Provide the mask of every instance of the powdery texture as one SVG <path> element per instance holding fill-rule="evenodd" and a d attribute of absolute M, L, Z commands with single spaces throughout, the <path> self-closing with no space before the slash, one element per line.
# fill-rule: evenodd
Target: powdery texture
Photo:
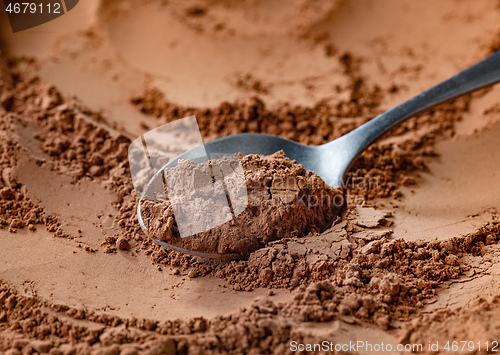
<path fill-rule="evenodd" d="M 40 127 L 36 137 L 42 142 L 41 149 L 52 157 L 49 162 L 58 170 L 72 176 L 77 180 L 84 177 L 95 179 L 117 193 L 116 207 L 119 211 L 116 223 L 123 231 L 122 235 L 131 245 L 143 250 L 156 262 L 184 268 L 198 268 L 197 275 L 212 274 L 226 279 L 238 289 L 251 289 L 269 284 L 283 287 L 293 287 L 310 281 L 299 276 L 321 274 L 321 268 L 315 263 L 296 262 L 289 264 L 297 252 L 289 251 L 284 239 L 269 256 L 280 272 L 257 272 L 249 270 L 246 277 L 233 272 L 234 267 L 197 260 L 185 255 L 159 247 L 142 233 L 136 215 L 138 198 L 134 195 L 126 158 L 129 139 L 121 135 L 114 135 L 90 121 L 89 116 L 95 122 L 104 122 L 102 117 L 84 108 L 73 100 L 65 98 L 53 87 L 42 82 L 32 72 L 31 63 L 12 61 L 9 66 L 16 79 L 14 88 L 5 88 L 2 93 L 3 105 L 9 112 L 31 118 Z M 410 182 L 412 170 L 425 169 L 423 157 L 432 153 L 432 138 L 417 136 L 397 144 L 377 143 L 362 154 L 351 176 L 369 175 L 374 177 L 378 183 L 361 188 L 357 185 L 347 184 L 348 192 L 356 193 L 360 191 L 364 197 L 385 196 L 397 190 L 398 184 Z M 238 122 L 273 122 L 273 117 L 287 117 L 293 128 L 301 128 L 299 118 L 327 117 L 319 114 L 322 109 L 288 108 L 283 113 L 266 110 L 246 119 L 243 113 L 252 110 L 253 104 L 224 104 L 219 108 L 206 111 L 167 106 L 174 117 L 197 113 L 203 134 L 207 134 L 215 121 L 218 127 L 227 127 L 223 134 L 237 129 Z M 467 99 L 450 104 L 446 104 L 419 119 L 435 134 L 445 133 L 453 129 L 453 123 L 468 106 L 460 103 Z M 335 126 L 333 135 L 343 133 L 363 121 L 351 119 L 348 127 L 339 122 L 347 119 L 328 121 Z M 49 229 L 64 235 L 58 228 L 58 221 L 48 216 L 45 221 Z M 117 237 L 105 239 L 104 244 L 111 251 L 115 250 Z M 401 134 L 408 130 L 416 119 L 412 119 L 394 132 Z M 350 254 L 350 245 L 338 245 L 344 258 Z M 345 103 L 353 109 L 352 114 L 358 112 L 359 99 L 352 104 Z M 328 247 L 338 246 L 337 242 L 329 241 Z M 268 263 L 264 257 L 257 262 Z M 328 108 L 334 112 L 339 108 Z M 237 268 L 243 269 L 246 263 Z"/>
<path fill-rule="evenodd" d="M 19 148 L 16 143 L 8 140 L 0 139 L 0 165 L 2 168 L 2 175 L 0 181 L 0 228 L 8 227 L 11 232 L 15 232 L 16 229 L 27 227 L 33 229 L 36 224 L 44 223 L 47 220 L 43 218 L 42 209 L 34 205 L 29 199 L 25 198 L 26 189 L 15 177 L 10 174 L 11 170 L 15 165 L 15 151 Z M 4 125 L 8 122 L 3 121 Z"/>
<path fill-rule="evenodd" d="M 315 337 L 302 334 L 291 329 L 290 325 L 277 315 L 278 309 L 272 302 L 264 300 L 256 300 L 248 309 L 242 310 L 237 314 L 208 320 L 199 318 L 188 321 L 171 320 L 159 321 L 144 319 L 121 319 L 117 317 L 96 314 L 85 310 L 72 308 L 62 305 L 51 304 L 36 297 L 27 297 L 19 295 L 4 284 L 0 282 L 0 335 L 0 351 L 7 351 L 11 354 L 23 353 L 82 354 L 134 354 L 141 353 L 150 355 L 159 354 L 196 353 L 215 353 L 238 352 L 242 347 L 253 353 L 283 353 L 286 349 L 285 344 L 292 340 L 317 341 Z"/>
<path fill-rule="evenodd" d="M 347 54 L 340 58 L 345 64 L 352 81 L 350 99 L 335 106 L 319 103 L 313 108 L 284 105 L 273 110 L 266 107 L 264 103 L 255 96 L 246 102 L 232 103 L 223 103 L 218 107 L 210 109 L 198 109 L 179 106 L 166 100 L 158 90 L 147 88 L 142 95 L 132 98 L 131 101 L 141 112 L 158 117 L 159 122 L 164 123 L 191 115 L 196 115 L 202 136 L 209 140 L 232 134 L 247 132 L 256 132 L 277 135 L 305 144 L 321 144 L 326 143 L 345 134 L 382 112 L 379 108 L 381 92 L 378 88 L 369 88 L 358 75 L 352 64 L 355 60 L 351 55 Z M 401 195 L 398 186 L 411 184 L 407 173 L 426 170 L 423 157 L 435 156 L 432 145 L 435 136 L 453 134 L 453 125 L 469 107 L 470 96 L 464 96 L 452 102 L 440 105 L 431 112 L 408 120 L 396 128 L 390 135 L 398 136 L 410 132 L 410 136 L 402 141 L 374 144 L 364 151 L 349 172 L 345 187 L 350 189 L 353 193 L 368 198 L 397 196 Z M 411 135 L 411 131 L 417 127 L 417 121 L 419 127 L 425 127 L 427 135 Z M 367 187 L 361 183 L 370 178 L 374 183 Z"/>
<path fill-rule="evenodd" d="M 44 215 L 42 209 L 28 200 L 26 188 L 7 171 L 17 164 L 16 156 L 22 148 L 3 133 L 15 129 L 8 125 L 26 120 L 37 127 L 37 140 L 31 141 L 47 155 L 46 163 L 56 171 L 72 176 L 75 181 L 86 179 L 102 183 L 116 194 L 115 206 L 119 212 L 116 222 L 122 231 L 104 242 L 109 251 L 123 248 L 146 253 L 159 265 L 174 266 L 178 273 L 192 277 L 211 275 L 225 279 L 234 289 L 251 291 L 257 287 L 294 288 L 295 297 L 283 303 L 273 301 L 272 296 L 257 300 L 249 306 L 228 316 L 187 320 L 127 319 L 51 303 L 36 296 L 21 295 L 3 281 L 0 288 L 0 351 L 20 352 L 87 353 L 158 353 L 191 352 L 208 353 L 237 352 L 244 348 L 250 353 L 284 353 L 291 338 L 300 342 L 316 342 L 320 340 L 298 329 L 303 321 L 323 322 L 335 319 L 350 323 L 365 321 L 386 329 L 398 328 L 399 321 L 415 320 L 425 301 L 434 297 L 439 287 L 469 271 L 467 257 L 490 257 L 499 241 L 498 223 L 493 223 L 470 235 L 442 242 L 409 242 L 391 239 L 390 214 L 373 217 L 373 213 L 359 213 L 349 207 L 330 230 L 320 235 L 312 232 L 304 238 L 284 237 L 251 254 L 248 260 L 233 262 L 218 262 L 202 260 L 159 247 L 141 232 L 136 216 L 137 198 L 134 194 L 126 160 L 126 152 L 131 140 L 103 127 L 103 117 L 64 96 L 52 86 L 42 82 L 33 72 L 33 61 L 13 60 L 4 66 L 0 88 L 2 196 L 1 204 L 3 224 L 14 231 L 32 224 L 36 229 L 43 222 L 54 235 L 64 236 L 57 219 Z M 378 113 L 380 100 L 389 93 L 365 83 L 357 67 L 358 59 L 347 53 L 338 57 L 351 81 L 349 98 L 334 107 L 321 103 L 312 108 L 283 106 L 276 109 L 267 108 L 258 98 L 242 103 L 226 103 L 214 108 L 200 109 L 186 108 L 167 101 L 157 90 L 148 89 L 132 101 L 142 111 L 159 117 L 158 124 L 193 113 L 199 117 L 203 135 L 211 138 L 246 131 L 274 133 L 306 143 L 320 144 L 348 132 Z M 368 198 L 397 195 L 400 185 L 415 183 L 414 172 L 425 169 L 424 157 L 434 155 L 433 145 L 436 137 L 454 134 L 454 124 L 468 108 L 470 96 L 436 108 L 431 112 L 410 120 L 389 134 L 402 139 L 397 142 L 377 143 L 361 155 L 350 176 L 354 178 L 368 175 L 379 179 L 379 183 L 363 189 L 353 185 L 347 188 Z M 481 318 L 482 325 L 474 327 L 477 336 L 491 330 L 490 338 L 497 336 L 494 319 L 498 301 L 494 298 L 461 310 L 441 312 L 431 316 L 419 318 L 401 337 L 401 341 L 426 342 L 436 333 L 446 337 L 462 337 L 467 332 L 460 325 Z M 410 134 L 417 124 L 426 130 L 425 134 Z M 370 220 L 359 223 L 362 215 Z"/>
<path fill-rule="evenodd" d="M 184 215 L 194 220 L 181 222 L 204 226 L 215 219 L 230 220 L 217 227 L 183 238 L 179 234 L 170 200 L 166 201 L 141 201 L 141 208 L 148 235 L 152 237 L 187 250 L 220 254 L 235 253 L 247 258 L 252 252 L 265 246 L 270 242 L 287 237 L 300 237 L 314 231 L 320 232 L 326 229 L 337 215 L 343 205 L 343 196 L 341 190 L 330 188 L 316 174 L 307 170 L 285 157 L 282 151 L 267 157 L 252 155 L 239 157 L 244 171 L 244 197 L 248 205 L 241 213 L 234 212 L 234 219 L 228 207 L 226 211 L 216 208 L 207 207 L 218 214 L 225 213 L 225 218 L 210 215 L 207 219 L 203 212 L 207 209 L 206 204 L 214 205 L 213 198 L 226 202 L 226 195 L 221 187 L 222 196 L 204 193 L 202 189 L 192 186 L 196 191 L 197 204 L 189 211 L 182 205 Z M 202 174 L 200 166 L 195 167 L 181 161 L 174 170 L 180 169 L 183 177 L 193 175 L 195 185 L 201 182 L 196 180 L 197 173 Z M 239 202 L 231 198 L 233 210 L 242 206 L 245 201 Z M 237 180 L 237 176 L 227 175 L 226 186 L 232 186 L 231 181 Z M 212 167 L 220 165 L 219 161 L 210 161 Z M 210 172 L 205 177 L 211 179 Z M 236 196 L 235 192 L 227 194 Z M 186 169 L 195 173 L 190 174 Z M 215 182 L 222 181 L 216 178 Z"/>
<path fill-rule="evenodd" d="M 163 321 L 144 319 L 122 319 L 118 317 L 96 314 L 90 311 L 50 303 L 35 297 L 20 296 L 7 285 L 0 283 L 0 331 L 0 350 L 17 349 L 25 352 L 58 350 L 62 353 L 69 352 L 89 353 L 98 350 L 104 352 L 135 351 L 151 354 L 201 351 L 211 353 L 229 352 L 244 348 L 250 352 L 261 353 L 283 353 L 287 348 L 285 344 L 292 340 L 314 342 L 322 339 L 295 331 L 292 326 L 298 321 L 324 322 L 336 318 L 352 324 L 356 319 L 372 321 L 384 329 L 389 328 L 394 320 L 406 320 L 414 314 L 423 301 L 435 294 L 436 287 L 444 281 L 457 276 L 464 268 L 456 263 L 460 257 L 480 254 L 485 244 L 494 245 L 500 240 L 499 224 L 491 224 L 475 234 L 438 243 L 412 243 L 382 240 L 370 243 L 356 252 L 351 260 L 325 267 L 323 274 L 328 280 L 312 283 L 308 286 L 298 288 L 290 302 L 277 304 L 269 298 L 256 299 L 249 307 L 229 316 L 210 319 L 198 318 L 189 321 L 169 320 Z M 457 320 L 469 321 L 470 317 L 479 315 L 487 320 L 492 319 L 499 302 L 496 298 L 489 302 L 482 300 L 468 310 L 452 312 L 441 312 L 424 318 L 402 333 L 401 342 L 423 343 L 428 339 L 442 339 L 431 332 L 436 329 L 444 336 L 458 339 L 465 331 Z M 488 335 L 483 333 L 484 339 L 490 339 Z M 239 272 L 249 269 L 241 268 Z"/>

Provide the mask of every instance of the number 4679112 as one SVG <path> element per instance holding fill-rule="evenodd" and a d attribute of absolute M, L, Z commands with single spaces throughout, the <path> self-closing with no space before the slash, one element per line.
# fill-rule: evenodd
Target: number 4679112
<path fill-rule="evenodd" d="M 21 13 L 29 13 L 33 14 L 38 13 L 44 13 L 44 4 L 40 3 L 41 4 L 33 3 L 9 3 L 6 9 L 6 12 L 18 14 Z M 60 13 L 61 4 L 56 2 L 52 4 L 50 3 L 45 4 L 45 13 Z"/>
<path fill-rule="evenodd" d="M 461 352 L 468 351 L 470 352 L 481 351 L 481 350 L 494 353 L 499 351 L 499 341 L 494 341 L 490 342 L 488 341 L 484 342 L 462 341 L 447 341 L 444 347 L 444 350 L 454 352 Z"/>

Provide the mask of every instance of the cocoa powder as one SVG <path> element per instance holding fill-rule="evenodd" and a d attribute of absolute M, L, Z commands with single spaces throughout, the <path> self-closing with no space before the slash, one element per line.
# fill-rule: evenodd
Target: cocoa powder
<path fill-rule="evenodd" d="M 270 242 L 287 237 L 301 237 L 311 232 L 321 232 L 327 228 L 338 214 L 343 204 L 343 195 L 341 190 L 331 188 L 324 183 L 317 174 L 305 170 L 303 166 L 287 159 L 282 151 L 267 157 L 262 157 L 257 155 L 239 156 L 244 172 L 244 193 L 245 203 L 240 203 L 244 209 L 238 213 L 233 211 L 234 219 L 229 209 L 225 212 L 229 220 L 218 227 L 187 237 L 180 237 L 175 220 L 174 211 L 169 200 L 141 201 L 142 217 L 146 226 L 148 236 L 189 251 L 220 254 L 237 254 L 243 257 L 248 257 L 250 253 L 265 246 Z M 214 209 L 206 208 L 199 202 L 192 210 L 186 211 L 185 203 L 183 208 L 191 226 L 195 224 L 205 225 L 218 218 L 206 212 L 221 212 Z M 201 196 L 202 203 L 213 204 L 212 199 L 218 196 Z M 182 177 L 190 176 L 182 169 L 182 160 L 175 169 L 179 169 Z M 213 170 L 221 161 L 209 161 Z M 236 209 L 238 202 L 233 198 L 232 209 Z M 226 178 L 226 185 L 230 185 L 231 181 Z M 196 166 L 197 171 L 201 171 L 202 167 Z M 236 180 L 232 176 L 228 175 L 229 179 Z M 188 165 L 187 169 L 192 170 Z"/>
<path fill-rule="evenodd" d="M 305 144 L 317 145 L 329 142 L 345 134 L 379 114 L 380 89 L 368 87 L 356 74 L 350 87 L 350 99 L 333 106 L 320 102 L 314 107 L 292 106 L 285 104 L 274 109 L 269 108 L 256 96 L 245 102 L 230 103 L 226 102 L 215 108 L 192 108 L 179 106 L 166 100 L 162 93 L 153 88 L 146 88 L 142 94 L 130 100 L 141 112 L 158 117 L 159 124 L 195 114 L 202 136 L 206 141 L 232 134 L 247 132 L 253 132 L 273 134 Z M 367 199 L 400 195 L 399 186 L 404 184 L 408 174 L 412 172 L 425 171 L 426 167 L 423 157 L 434 156 L 433 141 L 436 136 L 453 134 L 454 124 L 468 108 L 470 100 L 470 94 L 438 106 L 433 110 L 404 122 L 385 136 L 403 136 L 417 127 L 425 127 L 427 135 L 414 137 L 409 137 L 401 142 L 384 143 L 383 140 L 364 151 L 348 173 L 346 186 L 355 194 Z M 370 178 L 378 182 L 368 187 L 361 186 L 358 182 L 365 178 Z M 346 54 L 342 58 L 349 63 L 353 60 L 351 55 Z M 348 64 L 350 77 L 357 71 Z"/>
<path fill-rule="evenodd" d="M 467 257 L 492 254 L 484 245 L 497 245 L 499 240 L 498 224 L 493 223 L 472 234 L 441 242 L 410 242 L 390 239 L 391 230 L 381 228 L 390 224 L 378 219 L 373 223 L 356 223 L 355 208 L 349 207 L 325 235 L 314 232 L 321 224 L 314 221 L 303 237 L 290 234 L 250 254 L 248 260 L 228 262 L 199 259 L 157 246 L 140 231 L 136 213 L 138 198 L 134 194 L 126 159 L 126 151 L 131 140 L 100 127 L 105 121 L 102 115 L 87 109 L 38 78 L 33 67 L 36 61 L 15 59 L 7 62 L 0 82 L 1 122 L 0 150 L 1 154 L 0 202 L 2 227 L 14 231 L 30 225 L 37 228 L 43 223 L 55 235 L 63 236 L 56 218 L 44 215 L 43 209 L 30 202 L 27 189 L 8 172 L 17 165 L 17 153 L 23 148 L 10 137 L 17 131 L 13 124 L 28 120 L 37 126 L 37 139 L 32 141 L 46 154 L 46 163 L 59 173 L 71 175 L 76 180 L 89 179 L 103 184 L 116 193 L 117 223 L 122 229 L 119 238 L 107 238 L 103 244 L 148 253 L 157 264 L 174 266 L 179 274 L 200 277 L 211 275 L 227 280 L 234 289 L 250 291 L 258 287 L 294 289 L 294 298 L 280 304 L 270 298 L 257 300 L 248 307 L 228 316 L 192 319 L 188 321 L 122 318 L 44 301 L 40 297 L 20 295 L 12 286 L 0 282 L 0 351 L 21 352 L 86 353 L 189 352 L 220 353 L 225 352 L 284 353 L 291 339 L 301 342 L 317 342 L 323 340 L 299 330 L 300 321 L 322 322 L 339 319 L 349 323 L 365 321 L 386 329 L 398 326 L 398 322 L 414 319 L 427 300 L 433 297 L 447 280 L 455 279 L 468 270 Z M 278 134 L 307 144 L 320 144 L 346 133 L 375 115 L 381 98 L 390 94 L 376 88 L 367 86 L 357 68 L 358 59 L 347 53 L 337 57 L 345 66 L 345 73 L 352 79 L 349 99 L 335 107 L 320 103 L 314 108 L 285 106 L 269 109 L 258 97 L 248 102 L 226 103 L 214 108 L 192 109 L 169 102 L 157 90 L 148 89 L 133 101 L 141 111 L 158 116 L 158 124 L 195 113 L 201 122 L 202 133 L 210 139 L 229 134 L 250 131 Z M 363 153 L 350 174 L 353 179 L 368 176 L 378 177 L 379 184 L 364 188 L 348 185 L 349 191 L 370 199 L 382 196 L 397 196 L 400 185 L 415 183 L 415 173 L 425 169 L 425 157 L 433 157 L 435 137 L 453 135 L 455 123 L 468 108 L 471 97 L 465 97 L 410 120 L 388 135 L 402 138 L 397 144 L 379 142 Z M 466 330 L 443 330 L 451 323 L 465 323 L 479 313 L 490 323 L 499 300 L 473 305 L 472 311 L 444 312 L 421 320 L 410 328 L 403 341 L 426 342 L 435 331 L 455 337 Z M 418 126 L 427 128 L 426 133 L 404 136 Z M 382 230 L 373 232 L 373 224 Z"/>

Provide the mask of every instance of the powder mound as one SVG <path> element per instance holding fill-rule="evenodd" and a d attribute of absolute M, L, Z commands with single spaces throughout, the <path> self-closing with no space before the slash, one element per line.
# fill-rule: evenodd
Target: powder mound
<path fill-rule="evenodd" d="M 285 157 L 282 151 L 267 157 L 256 155 L 236 155 L 238 159 L 224 158 L 214 160 L 194 166 L 192 162 L 183 161 L 166 174 L 165 182 L 167 186 L 172 186 L 172 181 L 182 181 L 183 186 L 174 190 L 184 192 L 181 197 L 190 199 L 193 203 L 187 204 L 182 201 L 167 188 L 169 198 L 153 200 L 141 199 L 141 212 L 147 234 L 151 237 L 189 251 L 223 254 L 234 253 L 246 257 L 252 252 L 265 246 L 272 241 L 288 237 L 303 236 L 310 232 L 326 230 L 338 214 L 343 204 L 343 195 L 341 190 L 332 188 L 325 184 L 317 174 L 305 170 L 303 166 Z M 220 202 L 230 201 L 226 208 L 219 208 Z M 239 163 L 242 175 L 236 174 Z M 185 191 L 196 191 L 186 195 Z M 234 174 L 226 174 L 229 169 Z M 183 211 L 181 215 L 175 211 Z M 210 189 L 203 188 L 210 185 Z"/>
<path fill-rule="evenodd" d="M 20 147 L 13 139 L 4 138 L 8 135 L 0 136 L 0 229 L 6 228 L 11 232 L 16 232 L 16 230 L 27 227 L 31 230 L 36 229 L 35 225 L 46 222 L 46 217 L 41 207 L 35 205 L 27 196 L 26 186 L 17 179 L 12 172 L 17 160 L 17 153 Z M 8 129 L 12 123 L 12 119 L 3 115 L 1 118 L 0 129 L 14 136 Z"/>

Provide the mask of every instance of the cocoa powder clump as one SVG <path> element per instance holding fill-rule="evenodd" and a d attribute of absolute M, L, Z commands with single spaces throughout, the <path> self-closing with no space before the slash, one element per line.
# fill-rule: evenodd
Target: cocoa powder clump
<path fill-rule="evenodd" d="M 234 253 L 245 256 L 273 241 L 287 237 L 299 237 L 313 231 L 320 232 L 329 227 L 343 205 L 343 195 L 340 189 L 332 188 L 325 184 L 318 175 L 310 171 L 306 171 L 304 167 L 285 157 L 282 151 L 267 157 L 256 155 L 239 156 L 244 172 L 244 180 L 248 202 L 245 209 L 232 219 L 230 211 L 213 210 L 211 215 L 203 215 L 201 203 L 190 212 L 192 219 L 189 223 L 199 223 L 203 225 L 218 217 L 222 213 L 228 214 L 229 221 L 211 229 L 184 238 L 180 236 L 171 201 L 167 200 L 142 200 L 141 208 L 148 235 L 161 241 L 192 251 L 223 254 Z M 182 169 L 184 163 L 180 163 L 175 169 Z M 202 167 L 198 166 L 196 171 L 200 174 Z M 233 203 L 233 209 L 240 207 Z M 211 161 L 212 166 L 218 163 Z"/>

